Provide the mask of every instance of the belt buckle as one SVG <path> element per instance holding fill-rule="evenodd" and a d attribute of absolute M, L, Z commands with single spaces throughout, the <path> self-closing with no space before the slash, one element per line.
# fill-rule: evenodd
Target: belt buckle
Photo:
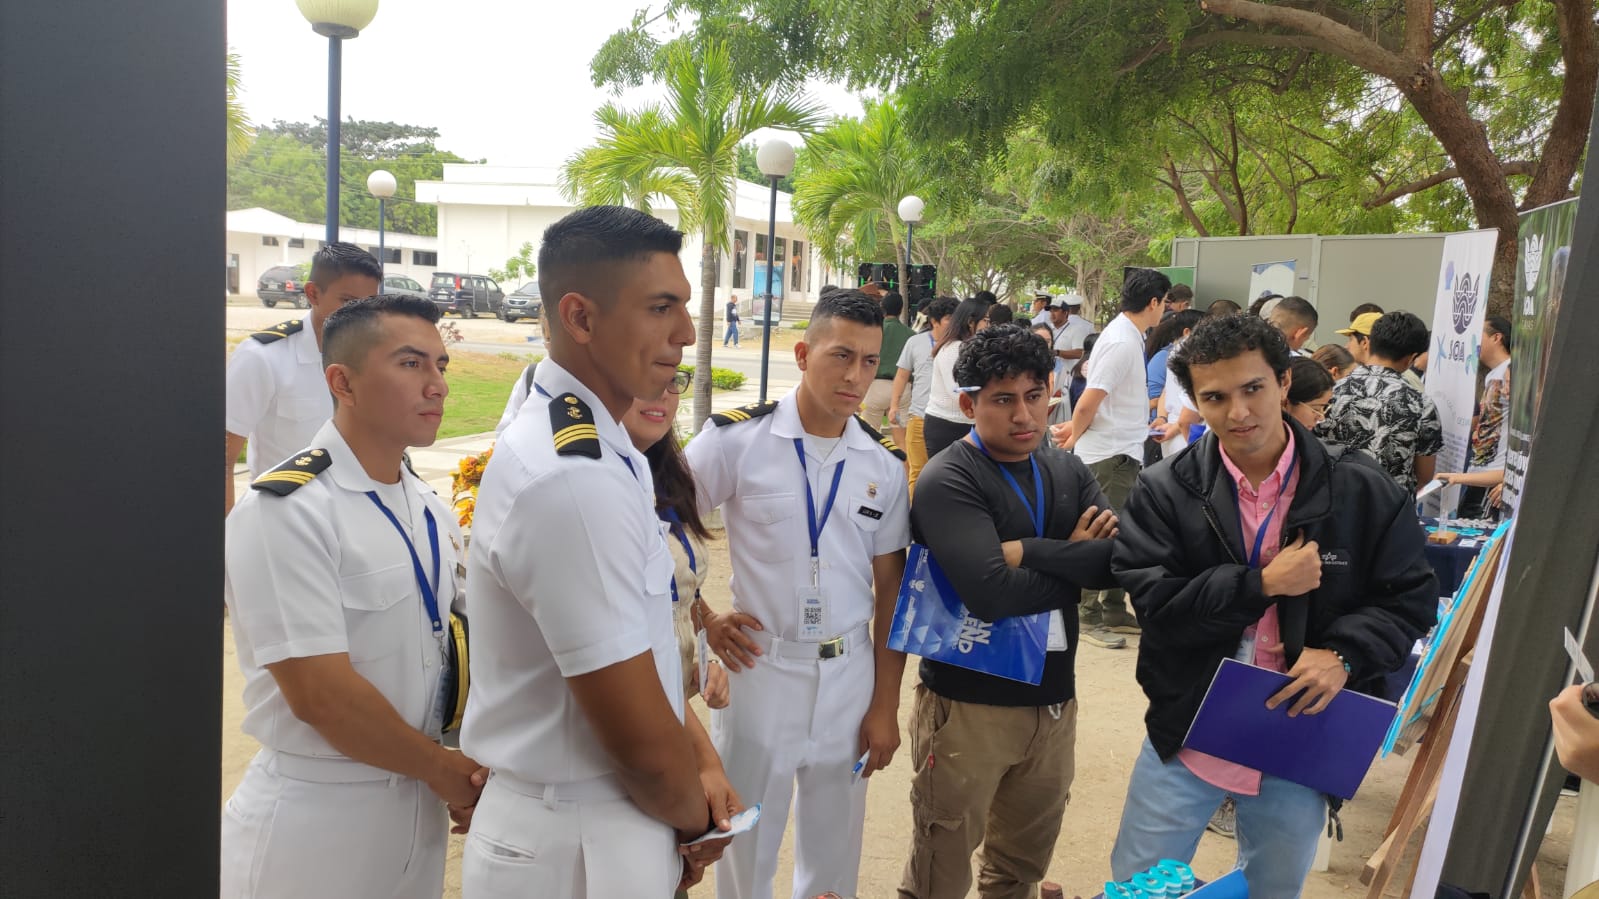
<path fill-rule="evenodd" d="M 845 652 L 845 640 L 843 636 L 839 636 L 818 644 L 818 655 L 820 659 L 831 659 L 843 656 Z"/>

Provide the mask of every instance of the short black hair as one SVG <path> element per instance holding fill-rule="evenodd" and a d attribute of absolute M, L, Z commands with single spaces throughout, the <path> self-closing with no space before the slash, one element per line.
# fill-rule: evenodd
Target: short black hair
<path fill-rule="evenodd" d="M 1014 310 L 1008 305 L 996 303 L 990 305 L 988 319 L 990 327 L 1012 323 L 1014 319 Z"/>
<path fill-rule="evenodd" d="M 381 281 L 383 272 L 378 260 L 367 251 L 350 243 L 336 242 L 324 246 L 316 252 L 312 259 L 309 277 L 320 289 L 325 289 L 334 281 L 346 275 L 353 274 L 368 276 Z"/>
<path fill-rule="evenodd" d="M 879 328 L 884 324 L 884 311 L 881 305 L 858 289 L 839 289 L 820 297 L 813 309 L 807 330 L 807 337 L 820 324 L 840 319 Z"/>
<path fill-rule="evenodd" d="M 1490 331 L 1500 336 L 1505 350 L 1509 352 L 1512 348 L 1513 336 L 1513 330 L 1511 322 L 1502 316 L 1490 315 L 1485 320 L 1485 324 Z"/>
<path fill-rule="evenodd" d="M 885 316 L 898 317 L 904 309 L 904 301 L 903 297 L 900 293 L 891 291 L 883 296 L 881 304 Z"/>
<path fill-rule="evenodd" d="M 385 315 L 399 315 L 416 317 L 437 325 L 441 316 L 440 308 L 430 300 L 408 295 L 380 294 L 375 296 L 347 303 L 332 312 L 323 324 L 322 345 L 322 362 L 324 367 L 334 364 L 343 364 L 357 369 L 379 335 L 379 320 Z"/>
<path fill-rule="evenodd" d="M 1424 322 L 1416 315 L 1402 310 L 1385 314 L 1373 325 L 1370 336 L 1370 351 L 1380 359 L 1396 360 L 1428 351 L 1430 335 Z"/>
<path fill-rule="evenodd" d="M 1257 316 L 1233 315 L 1206 317 L 1194 330 L 1187 340 L 1171 354 L 1168 365 L 1190 397 L 1195 395 L 1191 366 L 1213 364 L 1238 357 L 1250 351 L 1260 351 L 1278 379 L 1289 370 L 1292 357 L 1285 338 L 1280 331 Z"/>
<path fill-rule="evenodd" d="M 1301 404 L 1309 403 L 1334 388 L 1334 381 L 1332 376 L 1323 365 L 1311 358 L 1303 357 L 1294 357 L 1291 361 L 1292 380 L 1288 392 L 1289 402 Z"/>
<path fill-rule="evenodd" d="M 974 298 L 984 302 L 990 305 L 994 305 L 998 303 L 998 298 L 993 292 L 986 290 L 979 290 L 974 294 Z"/>
<path fill-rule="evenodd" d="M 1239 314 L 1243 311 L 1241 306 L 1237 302 L 1227 299 L 1218 299 L 1209 305 L 1205 313 L 1210 316 L 1218 316 L 1235 315 Z"/>
<path fill-rule="evenodd" d="M 1349 314 L 1349 320 L 1351 324 L 1361 315 L 1369 313 L 1384 314 L 1385 310 L 1377 304 L 1368 302 L 1356 306 Z"/>
<path fill-rule="evenodd" d="M 678 256 L 685 235 L 659 219 L 628 207 L 603 205 L 579 208 L 548 227 L 543 234 L 537 262 L 539 288 L 545 304 L 558 304 L 567 293 L 578 293 L 598 301 L 608 300 L 615 287 L 615 264 L 640 260 L 658 252 Z"/>
<path fill-rule="evenodd" d="M 924 305 L 922 311 L 929 323 L 946 318 L 953 314 L 959 303 L 952 297 L 942 296 L 934 299 Z"/>
<path fill-rule="evenodd" d="M 1319 324 L 1319 314 L 1315 307 L 1302 297 L 1294 296 L 1289 296 L 1280 300 L 1272 312 L 1281 312 L 1291 317 L 1299 326 L 1308 327 L 1314 330 Z"/>
<path fill-rule="evenodd" d="M 1165 296 L 1166 302 L 1191 302 L 1194 297 L 1194 292 L 1192 288 L 1185 284 L 1178 283 L 1172 285 Z"/>
<path fill-rule="evenodd" d="M 1163 273 L 1153 269 L 1137 268 L 1129 272 L 1122 285 L 1120 306 L 1122 311 L 1136 314 L 1147 310 L 1153 302 L 1160 302 L 1170 290 L 1172 286 L 1170 279 Z"/>
<path fill-rule="evenodd" d="M 953 369 L 955 381 L 959 387 L 986 387 L 992 380 L 1009 378 L 1029 373 L 1045 384 L 1054 368 L 1053 353 L 1048 345 L 1040 342 L 1031 331 L 1017 324 L 1006 324 L 979 331 L 963 343 Z"/>
<path fill-rule="evenodd" d="M 830 284 L 825 284 L 818 290 L 818 298 L 823 297 L 839 289 L 838 285 Z"/>
<path fill-rule="evenodd" d="M 1146 360 L 1151 358 L 1161 350 L 1170 346 L 1182 337 L 1184 331 L 1189 331 L 1196 327 L 1205 318 L 1205 314 L 1195 309 L 1187 309 L 1170 315 L 1154 327 L 1146 341 Z"/>

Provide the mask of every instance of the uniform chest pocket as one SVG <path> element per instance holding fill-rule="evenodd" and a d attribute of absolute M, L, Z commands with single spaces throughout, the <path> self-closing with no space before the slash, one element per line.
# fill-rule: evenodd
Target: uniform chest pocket
<path fill-rule="evenodd" d="M 279 414 L 282 418 L 298 421 L 305 421 L 330 418 L 333 412 L 331 397 L 286 397 L 279 400 L 278 405 Z"/>
<path fill-rule="evenodd" d="M 406 648 L 415 626 L 417 587 L 413 570 L 407 565 L 348 575 L 340 575 L 340 588 L 346 623 L 348 650 L 352 662 L 368 661 L 385 657 Z"/>
<path fill-rule="evenodd" d="M 793 558 L 798 541 L 809 539 L 797 529 L 804 527 L 799 522 L 801 500 L 793 492 L 742 497 L 738 502 L 736 521 L 731 524 L 742 529 L 746 544 L 755 559 L 765 561 L 783 561 Z"/>
<path fill-rule="evenodd" d="M 650 596 L 670 595 L 676 572 L 676 564 L 672 554 L 663 539 L 646 561 L 644 570 L 646 590 Z"/>

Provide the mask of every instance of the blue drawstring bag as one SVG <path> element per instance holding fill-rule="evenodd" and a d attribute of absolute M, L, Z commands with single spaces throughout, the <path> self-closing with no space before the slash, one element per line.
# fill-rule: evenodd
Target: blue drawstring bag
<path fill-rule="evenodd" d="M 1042 679 L 1048 636 L 1048 612 L 987 622 L 972 616 L 927 548 L 919 543 L 911 545 L 888 640 L 890 649 L 951 665 L 1037 686 Z"/>

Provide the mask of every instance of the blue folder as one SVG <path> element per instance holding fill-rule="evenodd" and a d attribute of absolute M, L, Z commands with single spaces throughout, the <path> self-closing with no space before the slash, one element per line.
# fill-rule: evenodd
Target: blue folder
<path fill-rule="evenodd" d="M 1274 710 L 1266 708 L 1265 702 L 1292 680 L 1285 674 L 1228 659 L 1223 661 L 1184 741 L 1184 746 L 1344 799 L 1352 799 L 1372 763 L 1397 710 L 1396 704 L 1347 690 L 1342 690 L 1320 714 L 1288 717 L 1289 701 Z"/>

